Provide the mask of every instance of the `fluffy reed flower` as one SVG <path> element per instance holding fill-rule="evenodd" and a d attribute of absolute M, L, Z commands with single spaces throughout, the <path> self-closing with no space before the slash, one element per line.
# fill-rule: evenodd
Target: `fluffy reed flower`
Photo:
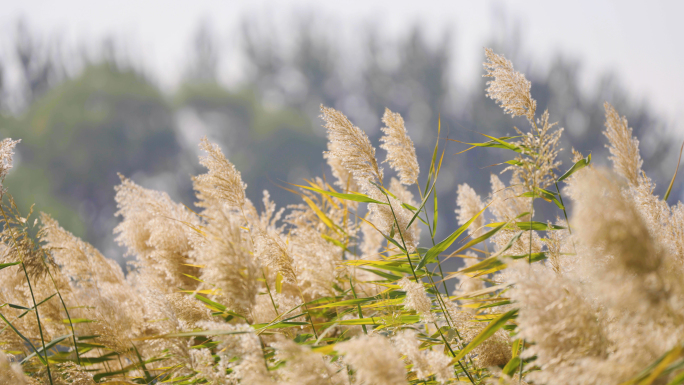
<path fill-rule="evenodd" d="M 247 235 L 241 228 L 241 221 L 231 212 L 216 207 L 205 229 L 206 238 L 192 253 L 196 261 L 203 266 L 200 279 L 215 285 L 220 290 L 219 294 L 235 311 L 247 313 L 255 303 L 255 298 L 258 292 L 258 283 L 257 279 L 261 277 L 259 266 L 251 255 L 252 247 Z"/>
<path fill-rule="evenodd" d="M 494 79 L 487 82 L 487 96 L 494 100 L 501 105 L 505 112 L 514 116 L 524 116 L 533 124 L 536 107 L 536 102 L 530 95 L 531 83 L 527 80 L 523 74 L 514 70 L 512 63 L 503 56 L 495 53 L 490 49 L 486 47 L 485 51 L 488 61 L 482 64 L 487 72 L 483 77 L 490 77 Z"/>
<path fill-rule="evenodd" d="M 240 357 L 237 361 L 231 363 L 227 366 L 234 370 L 232 375 L 237 382 L 249 384 L 272 384 L 264 358 L 261 345 L 259 338 L 251 327 L 245 324 L 233 325 L 221 322 L 205 322 L 200 325 L 206 330 L 226 332 L 231 332 L 236 334 L 223 334 L 212 337 L 213 339 L 220 342 L 217 347 L 219 354 L 221 360 L 230 360 L 234 357 Z"/>
<path fill-rule="evenodd" d="M 38 384 L 26 376 L 23 371 L 21 365 L 18 363 L 10 361 L 6 354 L 2 351 L 0 351 L 0 382 L 4 384 L 29 385 Z"/>
<path fill-rule="evenodd" d="M 280 374 L 285 380 L 283 385 L 295 384 L 300 385 L 317 385 L 321 384 L 336 385 L 342 385 L 347 383 L 345 370 L 337 367 L 327 360 L 321 355 L 304 346 L 299 345 L 290 340 L 282 338 L 277 342 L 271 345 L 276 349 L 276 358 L 286 362 L 284 369 L 280 370 Z"/>
<path fill-rule="evenodd" d="M 287 247 L 277 234 L 272 234 L 262 231 L 257 231 L 254 235 L 255 251 L 255 255 L 262 266 L 272 269 L 282 275 L 284 282 L 293 283 L 297 283 L 297 275 L 295 271 L 294 262 L 292 257 L 288 251 Z"/>
<path fill-rule="evenodd" d="M 365 222 L 361 223 L 362 242 L 360 246 L 361 252 L 361 259 L 368 260 L 380 260 L 380 252 L 385 240 L 381 233 Z M 372 216 L 368 216 L 367 220 L 372 223 L 374 222 Z"/>
<path fill-rule="evenodd" d="M 102 287 L 102 284 L 112 284 L 125 287 L 125 278 L 119 265 L 114 261 L 106 258 L 95 248 L 61 227 L 57 221 L 45 213 L 41 213 L 42 228 L 39 235 L 41 240 L 45 243 L 45 247 L 51 254 L 55 261 L 59 265 L 61 273 L 65 275 L 75 283 L 84 288 L 91 288 Z"/>
<path fill-rule="evenodd" d="M 484 289 L 484 283 L 481 279 L 477 278 L 473 278 L 466 276 L 458 277 L 458 281 L 455 285 L 455 290 L 454 295 L 461 296 L 465 295 L 469 293 L 474 292 L 478 290 Z M 471 258 L 464 258 L 464 268 L 472 266 L 479 262 L 474 253 L 468 250 L 465 255 Z"/>
<path fill-rule="evenodd" d="M 489 210 L 499 222 L 505 222 L 513 219 L 525 212 L 529 212 L 530 208 L 529 199 L 518 197 L 524 192 L 519 180 L 513 177 L 508 188 L 494 173 L 490 177 L 491 188 L 490 199 L 492 201 Z M 530 216 L 526 215 L 518 219 L 521 221 L 528 221 Z"/>
<path fill-rule="evenodd" d="M 229 383 L 230 379 L 226 373 L 228 360 L 224 359 L 220 359 L 216 365 L 210 349 L 203 348 L 205 349 L 194 349 L 190 351 L 191 357 L 192 369 L 196 370 L 201 378 L 205 379 L 207 384 L 214 385 L 220 385 Z"/>
<path fill-rule="evenodd" d="M 196 328 L 203 321 L 211 320 L 211 313 L 208 308 L 202 305 L 202 303 L 190 296 L 179 293 L 172 293 L 164 296 L 163 300 L 173 312 L 174 316 L 177 320 L 181 329 L 186 330 Z"/>
<path fill-rule="evenodd" d="M 448 357 L 441 351 L 427 349 L 420 351 L 420 342 L 417 338 L 417 331 L 410 329 L 405 329 L 398 333 L 393 340 L 399 351 L 406 356 L 413 366 L 411 370 L 416 373 L 417 378 L 421 380 L 427 380 L 430 376 L 434 374 L 438 382 L 444 384 L 453 376 L 453 367 L 451 363 L 452 358 Z"/>
<path fill-rule="evenodd" d="M 0 144 L 0 185 L 1 187 L 1 182 L 6 176 L 9 171 L 13 166 L 13 162 L 14 148 L 21 140 L 13 140 L 9 138 L 4 138 Z"/>
<path fill-rule="evenodd" d="M 334 184 L 342 188 L 345 192 L 352 191 L 359 191 L 359 187 L 351 172 L 346 169 L 341 159 L 332 155 L 344 151 L 344 144 L 340 142 L 336 142 L 328 141 L 327 146 L 328 151 L 324 152 L 323 156 L 331 169 L 332 173 L 336 180 Z"/>
<path fill-rule="evenodd" d="M 573 216 L 578 237 L 588 246 L 592 247 L 596 250 L 611 256 L 610 262 L 613 267 L 634 274 L 646 275 L 657 270 L 661 262 L 661 255 L 653 240 L 649 231 L 635 207 L 624 197 L 615 181 L 607 173 L 592 169 L 579 174 L 577 183 L 572 185 L 573 195 L 576 201 L 576 205 Z"/>
<path fill-rule="evenodd" d="M 533 343 L 524 353 L 525 357 L 537 356 L 536 362 L 542 370 L 528 375 L 526 379 L 541 383 L 578 384 L 596 383 L 590 378 L 596 370 L 592 368 L 592 362 L 600 361 L 608 354 L 605 329 L 600 322 L 598 312 L 585 297 L 580 285 L 563 277 L 545 268 L 535 268 L 530 271 L 525 266 L 510 294 L 512 300 L 516 302 L 520 308 L 518 319 L 519 329 L 518 336 Z"/>
<path fill-rule="evenodd" d="M 380 336 L 365 336 L 365 335 L 340 343 L 336 344 L 335 349 L 344 355 L 344 362 L 348 363 L 355 371 L 356 383 L 360 384 L 362 383 L 378 385 L 396 385 L 407 384 L 404 366 L 397 351 L 394 348 L 388 339 Z"/>
<path fill-rule="evenodd" d="M 476 356 L 476 365 L 481 368 L 486 368 L 502 366 L 509 362 L 512 356 L 510 338 L 505 330 L 499 329 L 494 334 L 479 345 L 472 351 L 471 356 Z M 477 325 L 477 326 L 466 330 L 468 338 L 472 339 L 484 329 L 484 325 Z"/>
<path fill-rule="evenodd" d="M 331 144 L 326 155 L 329 159 L 337 159 L 345 169 L 350 172 L 358 184 L 364 189 L 369 189 L 368 179 L 374 179 L 382 184 L 382 169 L 379 168 L 375 157 L 375 148 L 371 145 L 370 141 L 365 133 L 357 127 L 352 124 L 345 115 L 334 109 L 321 106 L 322 117 L 325 121 L 325 127 L 327 130 L 328 140 Z M 339 179 L 343 175 L 335 175 Z"/>
<path fill-rule="evenodd" d="M 9 204 L 2 203 L 2 214 L 0 217 L 0 237 L 3 247 L 0 251 L 0 263 L 11 263 L 21 261 L 25 269 L 29 279 L 40 281 L 46 276 L 49 268 L 54 266 L 53 260 L 46 255 L 46 251 L 41 245 L 36 243 L 31 233 L 34 229 L 35 225 L 31 226 L 27 217 L 23 217 L 17 208 L 11 195 L 8 194 L 3 196 L 0 190 L 0 197 L 7 200 Z"/>
<path fill-rule="evenodd" d="M 399 114 L 386 109 L 384 114 L 382 120 L 385 125 L 382 129 L 383 135 L 380 140 L 383 143 L 379 146 L 387 152 L 387 156 L 385 162 L 389 162 L 390 166 L 398 173 L 402 184 L 409 185 L 416 183 L 419 173 L 419 167 L 413 142 L 408 135 L 405 127 L 403 118 Z"/>
<path fill-rule="evenodd" d="M 245 202 L 245 190 L 246 186 L 243 182 L 240 173 L 230 161 L 226 159 L 223 153 L 217 144 L 210 142 L 205 136 L 201 141 L 200 148 L 208 154 L 204 157 L 200 157 L 200 163 L 208 169 L 207 173 L 193 177 L 194 187 L 200 200 L 199 206 L 205 205 L 207 200 L 215 200 L 234 208 L 241 208 Z"/>
<path fill-rule="evenodd" d="M 137 262 L 155 276 L 165 280 L 165 287 L 193 289 L 197 285 L 197 281 L 187 276 L 198 276 L 198 268 L 187 265 L 194 263 L 189 257 L 194 244 L 200 236 L 200 219 L 184 205 L 173 202 L 168 194 L 143 188 L 131 180 L 120 175 L 121 184 L 115 187 L 118 211 L 114 214 L 123 218 L 113 232 L 118 235 L 116 239 L 119 244 L 128 247 L 128 255 L 138 255 Z"/>
<path fill-rule="evenodd" d="M 609 149 L 611 155 L 609 158 L 613 162 L 615 170 L 629 181 L 630 184 L 635 186 L 639 184 L 638 182 L 641 172 L 642 160 L 639 153 L 639 142 L 636 138 L 632 137 L 632 128 L 629 127 L 626 117 L 621 117 L 611 104 L 607 103 L 603 103 L 606 111 L 605 129 L 604 134 L 608 139 L 610 144 L 605 146 Z"/>
<path fill-rule="evenodd" d="M 512 171 L 513 179 L 521 181 L 526 191 L 534 191 L 538 188 L 545 188 L 554 182 L 556 177 L 554 171 L 561 165 L 560 161 L 556 160 L 559 150 L 558 145 L 563 129 L 554 129 L 558 123 L 550 123 L 548 111 L 545 111 L 537 121 L 532 132 L 524 133 L 515 127 L 515 129 L 522 138 L 517 144 L 522 148 L 521 152 L 515 159 L 519 162 L 506 168 L 501 172 Z"/>
<path fill-rule="evenodd" d="M 434 322 L 434 317 L 431 311 L 432 302 L 427 295 L 423 284 L 409 280 L 408 278 L 404 277 L 398 283 L 406 293 L 406 296 L 403 303 L 405 309 L 414 310 L 421 315 L 422 318 L 427 322 Z"/>
<path fill-rule="evenodd" d="M 294 230 L 291 235 L 289 249 L 292 256 L 292 261 L 297 273 L 297 282 L 306 298 L 312 299 L 330 295 L 334 295 L 333 287 L 338 274 L 337 268 L 342 259 L 342 254 L 339 247 L 331 244 L 321 237 L 321 233 L 310 227 L 301 227 Z"/>
<path fill-rule="evenodd" d="M 95 384 L 92 374 L 88 372 L 82 367 L 73 362 L 67 362 L 56 365 L 54 368 L 59 377 L 56 383 L 58 384 L 81 385 L 90 385 Z"/>
<path fill-rule="evenodd" d="M 480 197 L 468 184 L 465 183 L 458 186 L 456 203 L 458 207 L 455 211 L 457 215 L 458 224 L 463 225 L 480 212 L 485 207 Z M 468 228 L 468 233 L 474 237 L 480 236 L 483 232 L 482 229 L 484 225 L 484 215 L 480 215 Z"/>

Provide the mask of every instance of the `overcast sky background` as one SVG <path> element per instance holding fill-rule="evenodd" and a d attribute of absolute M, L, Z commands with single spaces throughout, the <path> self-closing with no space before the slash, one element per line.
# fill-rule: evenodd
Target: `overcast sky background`
<path fill-rule="evenodd" d="M 447 28 L 453 32 L 455 79 L 459 85 L 470 86 L 482 72 L 482 47 L 488 38 L 502 31 L 500 13 L 521 25 L 523 51 L 533 59 L 533 63 L 543 69 L 557 52 L 579 60 L 583 66 L 583 86 L 587 86 L 605 72 L 615 72 L 632 95 L 647 100 L 680 135 L 684 135 L 684 24 L 681 19 L 684 14 L 684 1 L 618 1 L 576 0 L 572 2 L 526 1 L 367 1 L 336 1 L 292 0 L 274 1 L 252 0 L 212 1 L 205 0 L 185 1 L 135 1 L 131 0 L 107 1 L 77 0 L 45 1 L 30 0 L 14 1 L 0 0 L 0 42 L 6 43 L 18 18 L 23 16 L 32 29 L 48 36 L 58 36 L 66 42 L 75 44 L 93 42 L 112 36 L 124 43 L 160 81 L 165 88 L 174 89 L 182 72 L 191 37 L 201 20 L 209 20 L 225 44 L 229 44 L 245 14 L 284 24 L 295 14 L 313 12 L 339 31 L 340 39 L 346 39 L 357 28 L 372 23 L 385 33 L 391 35 L 407 33 L 417 23 L 425 27 L 436 42 Z M 231 74 L 228 67 L 226 76 L 229 81 Z"/>

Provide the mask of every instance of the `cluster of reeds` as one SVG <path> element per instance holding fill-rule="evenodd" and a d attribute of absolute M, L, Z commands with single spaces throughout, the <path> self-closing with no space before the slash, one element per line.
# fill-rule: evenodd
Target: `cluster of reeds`
<path fill-rule="evenodd" d="M 167 194 L 146 189 L 122 176 L 116 195 L 121 221 L 114 232 L 133 260 L 127 273 L 88 244 L 68 232 L 47 214 L 23 216 L 3 186 L 0 258 L 0 382 L 10 384 L 368 384 L 679 384 L 684 382 L 684 205 L 673 206 L 653 195 L 654 184 L 642 171 L 638 145 L 625 119 L 606 103 L 606 132 L 614 170 L 593 167 L 590 157 L 574 152 L 574 164 L 561 173 L 557 158 L 560 133 L 547 111 L 538 115 L 529 82 L 502 56 L 486 50 L 487 93 L 509 114 L 526 118 L 529 128 L 516 130 L 518 135 L 469 144 L 473 150 L 508 151 L 515 157 L 507 162 L 508 184 L 492 174 L 491 191 L 484 199 L 465 183 L 457 189 L 459 227 L 444 239 L 435 239 L 439 216 L 436 187 L 441 170 L 445 142 L 439 138 L 422 182 L 414 147 L 400 115 L 386 110 L 381 147 L 387 155 L 381 164 L 366 134 L 337 110 L 321 107 L 329 140 L 325 157 L 336 181 L 316 178 L 291 188 L 303 203 L 278 209 L 265 191 L 261 204 L 247 200 L 240 173 L 215 144 L 202 140 L 204 174 L 194 177 L 198 212 L 171 200 Z M 555 223 L 535 221 L 535 200 L 554 202 L 559 217 Z M 5 139 L 0 148 L 0 178 L 10 169 L 15 141 Z M 449 258 L 463 258 L 466 266 L 457 272 L 444 271 L 442 263 Z M 398 178 L 385 179 L 382 164 L 387 162 Z M 570 215 L 563 200 L 574 202 Z"/>

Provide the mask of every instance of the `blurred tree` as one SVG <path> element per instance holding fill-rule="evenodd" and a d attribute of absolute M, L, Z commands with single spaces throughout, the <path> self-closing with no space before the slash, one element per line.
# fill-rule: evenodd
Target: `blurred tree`
<path fill-rule="evenodd" d="M 40 39 L 32 33 L 24 20 L 20 19 L 16 25 L 14 41 L 14 55 L 18 65 L 20 86 L 19 98 L 15 101 L 17 109 L 22 109 L 27 107 L 65 77 L 65 71 L 60 57 L 59 44 L 55 41 L 48 41 Z"/>
<path fill-rule="evenodd" d="M 220 61 L 220 55 L 221 51 L 211 24 L 206 20 L 201 22 L 193 38 L 185 74 L 185 78 L 189 81 L 194 82 L 216 82 L 218 78 L 218 68 Z"/>
<path fill-rule="evenodd" d="M 129 176 L 140 172 L 150 175 L 173 170 L 180 150 L 175 137 L 173 114 L 159 90 L 134 71 L 121 69 L 106 63 L 87 67 L 80 76 L 65 82 L 49 91 L 32 105 L 26 114 L 5 128 L 3 134 L 21 140 L 19 167 L 7 179 L 17 200 L 25 209 L 32 203 L 37 202 L 37 209 L 54 213 L 57 205 L 59 213 L 55 213 L 55 217 L 76 233 L 107 249 L 111 249 L 111 244 L 104 245 L 107 239 L 111 242 L 115 208 L 113 187 L 119 182 L 117 172 Z M 73 226 L 80 220 L 86 226 Z"/>

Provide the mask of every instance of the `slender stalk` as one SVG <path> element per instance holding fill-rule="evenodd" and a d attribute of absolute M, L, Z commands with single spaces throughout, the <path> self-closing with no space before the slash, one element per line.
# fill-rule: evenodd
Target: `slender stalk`
<path fill-rule="evenodd" d="M 279 311 L 278 313 L 277 307 L 272 296 L 269 285 L 268 284 L 267 279 L 263 270 L 262 268 L 262 275 L 264 279 L 265 286 L 266 286 L 268 294 L 272 303 L 274 310 L 277 316 L 279 316 Z"/>
<path fill-rule="evenodd" d="M 21 264 L 25 274 L 31 295 L 37 320 L 44 355 L 50 384 L 53 384 L 47 352 L 45 345 L 42 327 L 39 315 L 38 307 L 36 304 L 35 298 L 27 271 L 23 262 L 23 260 Z"/>

